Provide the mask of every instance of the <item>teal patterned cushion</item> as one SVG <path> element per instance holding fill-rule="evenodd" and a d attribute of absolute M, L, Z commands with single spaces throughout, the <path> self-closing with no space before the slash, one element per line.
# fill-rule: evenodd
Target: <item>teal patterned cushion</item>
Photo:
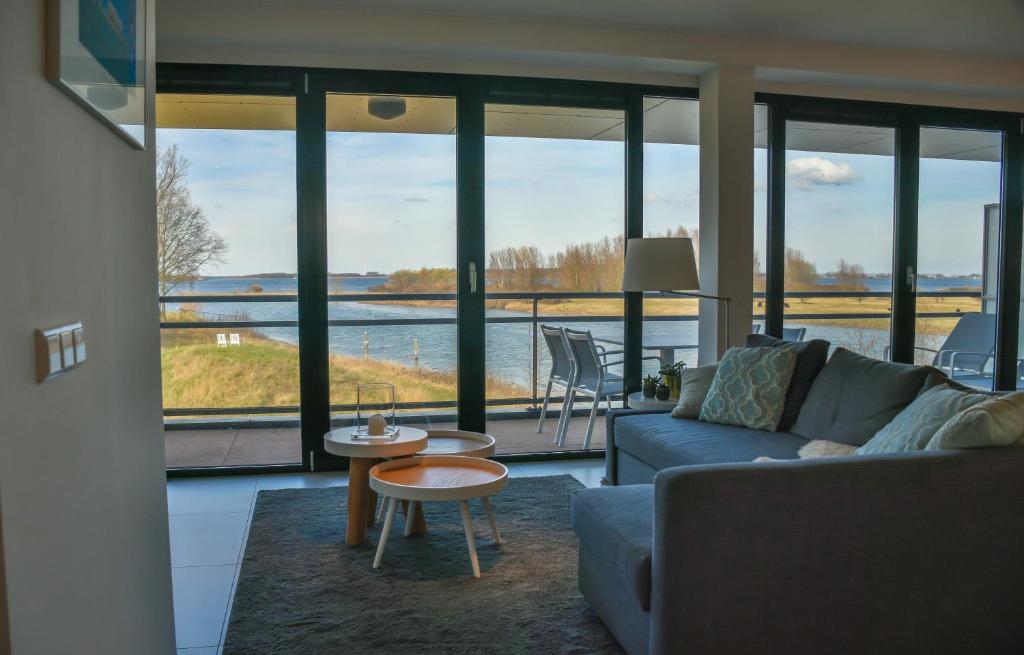
<path fill-rule="evenodd" d="M 857 454 L 868 454 L 902 452 L 923 450 L 935 434 L 951 419 L 964 410 L 986 400 L 988 395 L 957 390 L 945 385 L 932 388 L 920 395 L 888 424 L 880 430 L 866 443 L 857 450 Z"/>
<path fill-rule="evenodd" d="M 742 426 L 754 429 L 773 431 L 777 429 L 785 405 L 786 395 L 796 362 L 796 350 L 792 347 L 756 347 L 752 348 L 730 348 L 723 357 L 701 408 L 699 419 L 708 422 Z"/>

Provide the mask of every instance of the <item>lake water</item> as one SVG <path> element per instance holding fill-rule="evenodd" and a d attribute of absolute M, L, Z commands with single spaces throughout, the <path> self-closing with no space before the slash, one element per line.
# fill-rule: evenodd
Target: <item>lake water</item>
<path fill-rule="evenodd" d="M 329 330 L 329 349 L 334 354 L 362 356 L 366 342 L 368 357 L 439 370 L 454 370 L 456 363 L 456 328 L 455 324 L 427 325 L 332 326 Z M 528 323 L 488 323 L 485 331 L 488 374 L 529 389 L 532 382 L 532 326 Z M 329 320 L 455 319 L 455 308 L 393 305 L 352 302 L 331 302 L 328 306 Z M 253 320 L 297 320 L 297 304 L 293 302 L 236 302 L 191 304 L 207 320 L 236 320 L 242 315 Z M 175 295 L 245 293 L 257 284 L 264 293 L 297 293 L 296 278 L 224 278 L 205 279 L 174 290 Z M 888 339 L 887 331 L 811 325 L 806 338 L 820 338 L 874 356 L 881 356 Z M 687 321 L 646 321 L 643 330 L 645 340 L 667 341 L 681 345 L 697 344 L 697 322 Z M 329 293 L 359 293 L 387 281 L 387 277 L 363 277 L 359 278 L 330 278 Z M 590 330 L 597 339 L 605 338 L 622 341 L 623 322 L 595 322 L 569 323 L 571 328 Z M 923 279 L 918 283 L 921 290 L 978 287 L 981 280 L 967 278 L 938 280 Z M 298 328 L 261 328 L 261 332 L 272 339 L 298 344 Z M 544 380 L 551 363 L 541 337 L 538 341 L 538 377 Z M 696 366 L 696 349 L 676 350 L 676 359 Z M 868 279 L 867 285 L 871 291 L 889 291 L 889 279 Z M 522 317 L 524 313 L 487 309 L 487 318 Z M 644 361 L 644 373 L 657 370 L 657 362 Z M 556 314 L 545 322 L 560 325 Z M 834 284 L 834 280 L 820 278 L 821 285 Z M 419 349 L 418 363 L 414 356 L 415 344 Z M 179 305 L 171 302 L 167 308 L 174 309 Z M 658 353 L 644 352 L 648 356 Z"/>

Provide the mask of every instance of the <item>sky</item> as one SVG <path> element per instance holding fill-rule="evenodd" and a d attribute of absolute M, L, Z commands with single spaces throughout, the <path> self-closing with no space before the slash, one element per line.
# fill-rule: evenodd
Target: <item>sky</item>
<path fill-rule="evenodd" d="M 455 136 L 369 133 L 328 133 L 328 265 L 331 272 L 391 271 L 404 268 L 455 266 Z M 487 251 L 527 244 L 551 255 L 567 245 L 622 234 L 625 155 L 622 142 L 487 136 L 485 144 L 485 240 Z M 209 276 L 296 271 L 295 142 L 294 132 L 160 129 L 156 138 L 161 149 L 175 142 L 190 164 L 189 188 L 213 227 L 230 245 L 224 261 L 202 271 Z M 886 156 L 791 152 L 787 153 L 786 245 L 800 249 L 822 273 L 835 269 L 840 258 L 863 266 L 868 273 L 891 272 L 894 158 Z M 982 208 L 999 197 L 999 163 L 924 159 L 921 163 L 919 272 L 958 275 L 982 272 Z M 648 143 L 645 147 L 644 207 L 645 233 L 697 226 L 699 195 L 697 146 Z M 766 214 L 766 151 L 755 151 L 755 243 L 763 262 Z"/>

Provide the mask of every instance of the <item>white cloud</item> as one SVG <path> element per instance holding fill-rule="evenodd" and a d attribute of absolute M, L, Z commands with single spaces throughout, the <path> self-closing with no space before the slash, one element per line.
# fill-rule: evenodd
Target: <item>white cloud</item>
<path fill-rule="evenodd" d="M 814 186 L 838 186 L 851 184 L 859 179 L 852 167 L 844 163 L 839 163 L 819 157 L 807 157 L 790 160 L 786 165 L 787 181 L 793 184 L 795 188 L 806 190 L 812 190 Z"/>

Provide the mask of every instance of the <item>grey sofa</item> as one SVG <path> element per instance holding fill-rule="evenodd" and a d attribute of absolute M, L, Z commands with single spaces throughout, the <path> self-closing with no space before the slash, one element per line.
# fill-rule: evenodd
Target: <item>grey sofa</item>
<path fill-rule="evenodd" d="M 613 485 L 579 492 L 573 502 L 572 522 L 580 540 L 579 586 L 582 593 L 629 654 L 796 654 L 1020 653 L 1024 645 L 1024 448 L 933 452 L 798 460 L 797 451 L 811 437 L 855 442 L 910 402 L 922 390 L 945 379 L 933 369 L 887 364 L 839 352 L 811 382 L 795 424 L 786 432 L 771 433 L 671 417 L 664 413 L 615 411 L 608 414 L 607 480 Z M 752 463 L 759 455 L 793 461 Z"/>

